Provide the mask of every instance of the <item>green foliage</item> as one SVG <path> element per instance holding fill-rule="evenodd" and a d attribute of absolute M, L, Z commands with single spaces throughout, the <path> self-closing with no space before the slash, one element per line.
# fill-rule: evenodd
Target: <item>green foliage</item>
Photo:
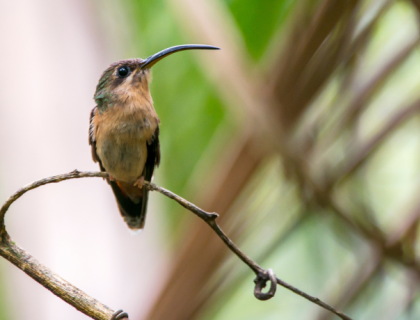
<path fill-rule="evenodd" d="M 260 1 L 250 0 L 225 0 L 238 26 L 241 31 L 248 50 L 251 55 L 255 60 L 259 60 L 264 54 L 274 35 L 286 18 L 292 7 L 295 2 L 294 0 L 283 0 L 279 1 L 265 0 Z"/>

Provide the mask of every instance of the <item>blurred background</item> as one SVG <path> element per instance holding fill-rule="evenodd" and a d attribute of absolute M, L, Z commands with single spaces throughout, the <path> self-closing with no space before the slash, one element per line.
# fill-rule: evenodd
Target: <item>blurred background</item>
<path fill-rule="evenodd" d="M 98 170 L 91 158 L 87 132 L 90 110 L 95 106 L 92 97 L 101 72 L 112 62 L 131 57 L 146 57 L 169 46 L 188 43 L 203 43 L 222 47 L 221 51 L 182 52 L 165 59 L 153 68 L 152 96 L 161 121 L 162 164 L 155 174 L 155 182 L 208 210 L 220 213 L 220 226 L 251 257 L 265 268 L 273 268 L 278 277 L 342 310 L 355 319 L 418 319 L 420 315 L 420 244 L 417 237 L 420 215 L 420 33 L 420 1 L 364 0 L 175 0 L 7 1 L 0 1 L 0 62 L 0 203 L 22 186 L 37 179 L 74 170 Z M 110 187 L 99 178 L 61 182 L 32 191 L 13 205 L 6 216 L 7 229 L 16 242 L 59 275 L 109 307 L 128 311 L 131 320 L 201 319 L 298 319 L 319 320 L 336 319 L 331 314 L 281 287 L 271 301 L 261 302 L 253 298 L 253 273 L 234 256 L 202 221 L 159 194 L 152 193 L 145 232 L 132 237 L 118 212 Z M 84 315 L 62 301 L 5 260 L 0 258 L 0 319 L 87 319 Z"/>

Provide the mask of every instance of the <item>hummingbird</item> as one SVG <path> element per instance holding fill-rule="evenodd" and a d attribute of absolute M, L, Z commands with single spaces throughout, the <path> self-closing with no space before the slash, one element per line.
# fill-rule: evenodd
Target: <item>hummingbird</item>
<path fill-rule="evenodd" d="M 159 125 L 160 121 L 154 107 L 149 88 L 149 84 L 151 80 L 151 67 L 162 59 L 178 51 L 199 49 L 204 50 L 221 50 L 216 46 L 189 44 L 171 47 L 161 51 L 145 59 L 138 58 L 118 61 L 110 65 L 103 73 L 97 85 L 94 97 L 96 105 L 92 110 L 90 115 L 89 138 L 93 161 L 99 163 L 100 170 L 109 174 L 107 180 L 111 187 L 116 199 L 120 213 L 130 229 L 139 230 L 144 228 L 148 201 L 148 189 L 144 187 L 144 181 L 151 182 L 155 167 L 159 165 L 160 161 Z"/>

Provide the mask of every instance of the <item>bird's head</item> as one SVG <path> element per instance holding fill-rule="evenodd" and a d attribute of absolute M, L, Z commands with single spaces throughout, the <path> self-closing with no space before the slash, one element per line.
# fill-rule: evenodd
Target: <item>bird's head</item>
<path fill-rule="evenodd" d="M 145 59 L 138 58 L 119 61 L 113 64 L 103 72 L 96 89 L 94 97 L 100 112 L 119 103 L 126 103 L 132 96 L 145 95 L 150 96 L 149 91 L 150 68 L 159 61 L 173 53 L 185 50 L 218 50 L 221 48 L 207 45 L 181 45 L 168 48 L 157 53 Z"/>

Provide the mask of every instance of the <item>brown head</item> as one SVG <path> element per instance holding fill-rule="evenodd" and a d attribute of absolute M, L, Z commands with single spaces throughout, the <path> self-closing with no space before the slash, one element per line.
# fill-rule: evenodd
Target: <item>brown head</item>
<path fill-rule="evenodd" d="M 96 89 L 94 97 L 98 107 L 99 113 L 119 103 L 126 103 L 135 92 L 136 97 L 140 92 L 150 97 L 149 90 L 150 68 L 160 60 L 176 52 L 186 50 L 194 50 L 198 49 L 205 50 L 218 50 L 221 48 L 207 45 L 181 45 L 179 46 L 171 47 L 161 51 L 145 59 L 131 59 L 119 61 L 113 64 L 103 72 Z"/>

